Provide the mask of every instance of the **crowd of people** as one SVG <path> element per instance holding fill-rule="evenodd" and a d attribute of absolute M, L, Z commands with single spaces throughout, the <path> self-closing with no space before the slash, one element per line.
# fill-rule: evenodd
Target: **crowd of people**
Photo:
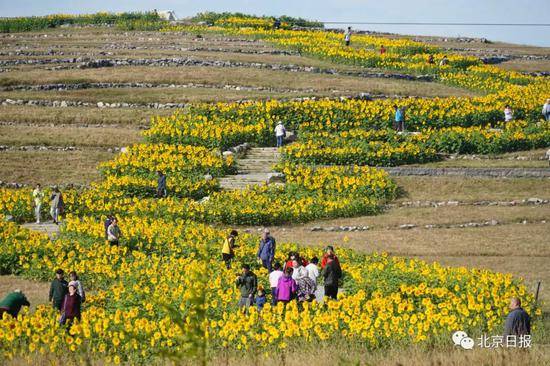
<path fill-rule="evenodd" d="M 269 295 L 263 287 L 259 285 L 257 276 L 251 269 L 249 264 L 245 263 L 241 266 L 241 273 L 236 279 L 235 283 L 240 292 L 239 307 L 246 309 L 254 304 L 260 309 L 268 302 L 267 296 L 271 296 L 270 303 L 275 306 L 278 302 L 287 303 L 291 301 L 306 302 L 311 302 L 322 296 L 337 299 L 339 286 L 343 275 L 339 260 L 332 246 L 327 247 L 320 264 L 318 257 L 313 257 L 308 260 L 295 251 L 289 252 L 285 263 L 275 262 L 276 244 L 275 238 L 271 235 L 269 230 L 265 229 L 261 236 L 256 255 L 258 264 L 268 270 L 268 280 L 270 287 Z M 231 269 L 231 264 L 235 256 L 236 241 L 238 234 L 237 230 L 232 230 L 224 242 L 222 248 L 222 260 L 227 268 Z M 324 292 L 321 292 L 318 283 L 319 276 L 323 278 Z"/>

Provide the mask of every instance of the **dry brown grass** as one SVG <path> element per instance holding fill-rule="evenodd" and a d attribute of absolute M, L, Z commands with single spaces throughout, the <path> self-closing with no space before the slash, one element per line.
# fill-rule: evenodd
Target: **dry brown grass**
<path fill-rule="evenodd" d="M 41 183 L 46 185 L 71 183 L 86 184 L 100 178 L 99 172 L 96 168 L 99 163 L 114 158 L 114 154 L 105 151 L 91 150 L 83 150 L 81 151 L 68 151 L 64 152 L 50 151 L 8 151 L 0 152 L 0 180 L 2 181 L 32 184 Z"/>
<path fill-rule="evenodd" d="M 506 70 L 518 71 L 529 72 L 550 72 L 550 60 L 512 60 L 496 65 Z"/>
<path fill-rule="evenodd" d="M 268 70 L 249 68 L 190 67 L 161 67 L 134 66 L 78 70 L 74 69 L 52 71 L 36 69 L 21 71 L 11 71 L 0 74 L 0 85 L 34 84 L 92 82 L 114 82 L 118 83 L 135 82 L 142 82 L 160 84 L 165 83 L 172 84 L 201 83 L 219 85 L 232 85 L 259 86 L 277 88 L 304 89 L 312 89 L 320 91 L 340 90 L 354 92 L 369 92 L 375 94 L 387 94 L 429 96 L 462 96 L 473 95 L 472 91 L 430 82 L 420 82 L 391 79 L 363 78 L 357 77 Z M 217 95 L 218 91 L 208 91 Z"/>
<path fill-rule="evenodd" d="M 37 145 L 54 146 L 100 147 L 121 147 L 141 141 L 140 130 L 124 127 L 100 127 L 102 128 L 34 126 L 13 125 L 11 126 L 0 126 L 0 145 L 17 146 Z"/>
<path fill-rule="evenodd" d="M 138 109 L 129 109 L 125 108 L 115 109 L 110 108 L 106 109 L 78 107 L 57 108 L 51 107 L 8 106 L 0 106 L 0 120 L 7 122 L 13 122 L 23 124 L 40 124 L 53 126 L 66 125 L 127 125 L 142 126 L 149 125 L 151 117 L 159 115 L 166 116 L 174 113 L 174 110 Z"/>
<path fill-rule="evenodd" d="M 469 202 L 486 200 L 497 201 L 505 201 L 523 199 L 531 197 L 541 197 L 545 198 L 550 197 L 550 185 L 545 179 L 523 178 L 507 179 L 452 177 L 395 177 L 394 179 L 400 187 L 402 191 L 402 195 L 397 201 L 433 200 L 438 201 L 456 200 Z"/>

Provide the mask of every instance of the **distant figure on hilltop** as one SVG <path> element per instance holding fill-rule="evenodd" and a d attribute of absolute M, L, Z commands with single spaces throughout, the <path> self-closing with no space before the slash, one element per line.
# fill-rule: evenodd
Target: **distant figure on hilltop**
<path fill-rule="evenodd" d="M 512 108 L 508 105 L 506 105 L 504 111 L 504 118 L 505 122 L 509 122 L 513 120 L 514 119 L 513 112 Z"/>
<path fill-rule="evenodd" d="M 19 312 L 22 306 L 30 306 L 30 303 L 24 294 L 18 289 L 17 289 L 5 296 L 0 302 L 0 321 L 2 318 L 4 313 L 9 313 L 12 317 L 17 318 Z"/>
<path fill-rule="evenodd" d="M 352 34 L 351 27 L 348 27 L 345 33 L 344 32 L 344 37 L 345 45 L 348 46 L 350 45 L 351 37 L 351 32 Z"/>
<path fill-rule="evenodd" d="M 546 100 L 545 104 L 544 104 L 542 109 L 542 113 L 546 121 L 550 121 L 550 98 Z"/>
<path fill-rule="evenodd" d="M 281 25 L 281 22 L 277 17 L 274 21 L 273 25 L 273 29 L 277 30 L 280 29 Z"/>

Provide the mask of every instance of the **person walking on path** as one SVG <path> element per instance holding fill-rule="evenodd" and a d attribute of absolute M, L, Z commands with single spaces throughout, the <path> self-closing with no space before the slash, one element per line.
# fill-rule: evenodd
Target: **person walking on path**
<path fill-rule="evenodd" d="M 259 247 L 257 253 L 257 257 L 259 261 L 261 261 L 263 267 L 267 268 L 270 273 L 272 270 L 272 263 L 274 259 L 276 247 L 276 243 L 274 238 L 270 235 L 270 231 L 266 228 L 264 231 L 260 240 Z"/>
<path fill-rule="evenodd" d="M 550 98 L 546 100 L 545 104 L 544 104 L 542 109 L 542 113 L 546 121 L 550 121 Z"/>
<path fill-rule="evenodd" d="M 404 131 L 405 127 L 404 122 L 405 117 L 404 114 L 404 109 L 396 105 L 394 106 L 395 112 L 395 116 L 394 129 L 397 131 Z"/>
<path fill-rule="evenodd" d="M 81 282 L 78 278 L 77 272 L 73 271 L 71 273 L 70 271 L 69 278 L 70 280 L 69 285 L 72 283 L 76 285 L 77 291 L 81 298 L 81 302 L 85 302 L 85 293 Z"/>
<path fill-rule="evenodd" d="M 276 305 L 277 299 L 276 292 L 278 284 L 280 277 L 282 277 L 284 273 L 281 269 L 281 267 L 280 263 L 276 262 L 273 267 L 273 271 L 269 274 L 269 281 L 271 289 L 272 301 L 272 305 Z"/>
<path fill-rule="evenodd" d="M 323 256 L 321 263 L 321 267 L 323 270 L 326 265 L 330 256 L 332 255 L 337 264 L 340 265 L 339 260 L 335 253 L 334 247 L 330 245 L 328 246 L 327 246 L 325 250 L 325 254 Z"/>
<path fill-rule="evenodd" d="M 345 33 L 344 32 L 344 37 L 345 45 L 348 46 L 350 45 L 352 30 L 351 32 L 351 27 L 348 27 Z"/>
<path fill-rule="evenodd" d="M 297 289 L 296 281 L 292 278 L 293 270 L 290 266 L 284 270 L 284 275 L 280 277 L 278 283 L 276 291 L 276 296 L 277 302 L 289 303 L 293 298 L 294 300 Z"/>
<path fill-rule="evenodd" d="M 163 198 L 167 196 L 167 180 L 166 173 L 165 175 L 161 170 L 157 171 L 158 178 L 157 183 L 157 198 Z"/>
<path fill-rule="evenodd" d="M 62 195 L 58 187 L 55 187 L 50 197 L 50 201 L 51 205 L 50 212 L 54 224 L 59 224 L 59 215 L 62 214 L 64 208 L 64 204 Z"/>
<path fill-rule="evenodd" d="M 22 306 L 30 306 L 30 303 L 24 294 L 18 288 L 12 292 L 6 295 L 0 302 L 0 321 L 2 318 L 4 313 L 10 314 L 13 318 L 17 318 Z"/>
<path fill-rule="evenodd" d="M 238 276 L 236 280 L 236 285 L 239 289 L 240 293 L 240 299 L 238 305 L 241 309 L 246 309 L 252 305 L 257 289 L 257 276 L 250 270 L 250 266 L 247 264 L 242 264 L 242 272 L 241 276 Z"/>
<path fill-rule="evenodd" d="M 322 272 L 324 280 L 324 284 L 325 296 L 326 296 L 335 300 L 337 299 L 338 291 L 338 287 L 339 281 L 342 276 L 342 272 L 339 264 L 335 260 L 333 254 L 328 257 L 327 263 Z"/>
<path fill-rule="evenodd" d="M 504 121 L 506 122 L 510 122 L 514 119 L 513 112 L 512 108 L 508 105 L 506 105 L 504 111 Z"/>
<path fill-rule="evenodd" d="M 41 220 L 41 213 L 40 213 L 42 205 L 42 202 L 44 198 L 44 193 L 41 189 L 41 185 L 37 184 L 35 188 L 32 193 L 32 194 L 34 201 L 35 216 L 36 220 L 36 224 L 40 224 Z"/>
<path fill-rule="evenodd" d="M 279 121 L 276 126 L 274 130 L 276 138 L 277 143 L 277 147 L 279 148 L 283 146 L 283 142 L 286 135 L 286 130 L 282 122 L 283 121 Z"/>
<path fill-rule="evenodd" d="M 225 240 L 222 249 L 222 260 L 225 262 L 227 270 L 231 268 L 231 262 L 234 257 L 235 257 L 234 250 L 237 247 L 235 242 L 238 235 L 238 233 L 236 230 L 232 230 L 230 234 Z"/>
<path fill-rule="evenodd" d="M 52 282 L 50 287 L 49 296 L 49 300 L 54 308 L 58 310 L 62 310 L 63 301 L 68 291 L 68 284 L 64 277 L 64 272 L 61 268 L 56 271 L 56 278 Z"/>
<path fill-rule="evenodd" d="M 530 335 L 531 331 L 530 324 L 530 317 L 521 306 L 521 299 L 513 297 L 510 302 L 510 312 L 507 317 L 505 324 L 504 337 L 511 336 L 521 336 Z"/>
<path fill-rule="evenodd" d="M 69 328 L 76 319 L 81 320 L 81 306 L 82 300 L 80 296 L 77 291 L 77 285 L 74 281 L 68 284 L 68 292 L 65 296 L 63 301 L 63 305 L 61 309 L 62 314 L 60 320 L 60 324 L 63 325 L 67 324 Z"/>

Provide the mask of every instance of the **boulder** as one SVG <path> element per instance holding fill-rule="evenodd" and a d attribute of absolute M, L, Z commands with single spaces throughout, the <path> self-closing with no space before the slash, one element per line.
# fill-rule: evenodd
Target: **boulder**
<path fill-rule="evenodd" d="M 285 181 L 285 176 L 283 173 L 275 172 L 273 173 L 268 173 L 267 178 L 266 180 L 267 184 L 278 183 L 284 183 Z"/>

